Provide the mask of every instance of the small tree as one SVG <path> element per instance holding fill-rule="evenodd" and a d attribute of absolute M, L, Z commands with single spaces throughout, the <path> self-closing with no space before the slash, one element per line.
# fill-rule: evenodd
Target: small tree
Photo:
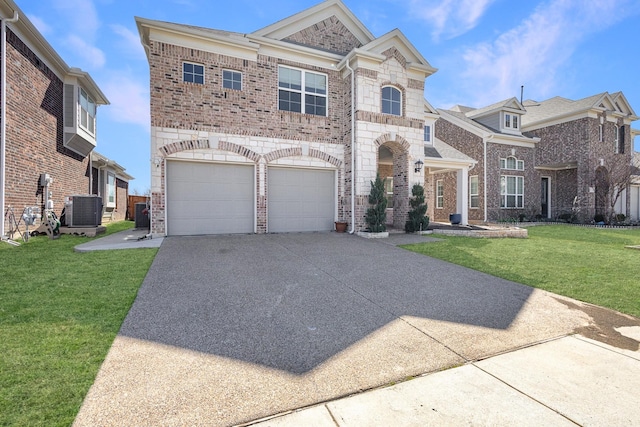
<path fill-rule="evenodd" d="M 412 189 L 412 194 L 413 198 L 409 202 L 411 209 L 408 214 L 409 219 L 405 222 L 405 232 L 410 233 L 418 231 L 426 230 L 429 224 L 429 217 L 425 215 L 427 210 L 427 204 L 425 203 L 424 190 L 423 186 L 419 184 L 415 184 Z"/>
<path fill-rule="evenodd" d="M 370 205 L 373 205 L 366 211 L 366 220 L 370 232 L 382 232 L 386 231 L 386 212 L 387 200 L 385 192 L 385 180 L 381 179 L 379 174 L 377 174 L 375 182 L 371 182 L 371 191 L 368 200 Z"/>

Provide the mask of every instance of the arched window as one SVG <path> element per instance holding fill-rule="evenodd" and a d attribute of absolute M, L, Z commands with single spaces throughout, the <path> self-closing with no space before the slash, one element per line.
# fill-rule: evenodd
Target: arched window
<path fill-rule="evenodd" d="M 384 86 L 382 89 L 382 113 L 386 114 L 390 114 L 400 116 L 402 115 L 402 96 L 400 90 L 392 86 Z"/>

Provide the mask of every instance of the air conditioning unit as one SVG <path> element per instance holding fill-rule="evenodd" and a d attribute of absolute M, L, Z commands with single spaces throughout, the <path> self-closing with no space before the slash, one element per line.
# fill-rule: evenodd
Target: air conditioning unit
<path fill-rule="evenodd" d="M 102 198 L 95 195 L 73 195 L 71 196 L 65 197 L 65 222 L 68 227 L 94 227 L 101 225 L 102 217 Z"/>

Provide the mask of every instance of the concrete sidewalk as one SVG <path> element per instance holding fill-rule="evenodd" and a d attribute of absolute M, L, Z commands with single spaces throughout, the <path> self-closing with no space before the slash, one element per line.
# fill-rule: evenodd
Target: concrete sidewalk
<path fill-rule="evenodd" d="M 86 252 L 100 250 L 132 249 L 139 248 L 155 248 L 160 247 L 164 238 L 153 238 L 147 237 L 149 231 L 146 229 L 129 229 L 103 237 L 99 237 L 88 242 L 75 246 L 74 250 L 78 252 Z"/>
<path fill-rule="evenodd" d="M 297 234 L 188 237 L 165 239 L 73 425 L 77 426 L 164 425 L 216 426 L 249 425 L 263 419 L 264 425 L 416 425 L 560 425 L 564 422 L 592 425 L 634 425 L 640 421 L 640 319 L 545 292 L 398 248 L 388 239 L 384 242 L 335 233 L 306 233 Z M 415 242 L 418 237 L 397 235 L 394 244 Z"/>
<path fill-rule="evenodd" d="M 247 425 L 262 427 L 324 426 L 328 427 L 403 426 L 513 426 L 625 426 L 640 425 L 640 352 L 624 350 L 591 340 L 575 334 L 455 368 L 427 375 L 401 383 L 314 406 Z M 640 339 L 640 327 L 626 329 L 625 333 Z"/>

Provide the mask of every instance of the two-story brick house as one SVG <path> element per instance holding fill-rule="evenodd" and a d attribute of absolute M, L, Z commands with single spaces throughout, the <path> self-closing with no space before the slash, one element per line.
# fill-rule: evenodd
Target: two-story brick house
<path fill-rule="evenodd" d="M 633 154 L 631 122 L 638 119 L 622 92 L 611 94 L 606 92 L 575 101 L 559 97 L 540 102 L 528 100 L 520 103 L 515 97 L 480 109 L 458 106 L 448 110 L 438 110 L 440 117 L 436 123 L 436 136 L 478 162 L 470 172 L 469 183 L 469 220 L 483 222 L 510 219 L 543 219 L 572 218 L 584 222 L 591 222 L 598 213 L 608 220 L 615 212 L 637 222 L 638 214 L 636 188 L 631 167 Z M 437 195 L 432 211 L 434 220 L 444 220 L 455 208 L 449 198 L 456 197 L 457 178 L 447 173 L 431 175 L 426 185 Z"/>
<path fill-rule="evenodd" d="M 6 210 L 11 206 L 19 219 L 25 206 L 36 206 L 44 209 L 48 199 L 53 205 L 53 210 L 59 215 L 64 206 L 64 196 L 91 193 L 91 178 L 90 153 L 96 145 L 96 111 L 98 106 L 108 104 L 108 100 L 88 73 L 66 64 L 12 0 L 0 0 L 2 68 L 0 79 L 1 92 L 0 145 L 0 208 L 4 219 Z M 9 224 L 3 219 L 0 223 L 0 236 L 5 236 Z M 46 187 L 42 178 L 45 174 L 50 178 Z"/>
<path fill-rule="evenodd" d="M 394 180 L 388 191 L 393 194 L 393 225 L 402 227 L 406 219 L 411 188 L 416 183 L 423 183 L 426 169 L 447 168 L 464 175 L 474 161 L 438 140 L 440 151 L 451 155 L 425 158 L 425 141 L 430 144 L 437 113 L 424 99 L 424 80 L 436 71 L 398 29 L 376 38 L 340 0 L 329 0 L 253 33 L 243 34 L 139 18 L 135 18 L 150 65 L 152 182 L 151 213 L 151 233 L 168 235 L 331 230 L 335 220 L 347 221 L 353 231 L 363 230 L 370 184 L 380 167 Z"/>

